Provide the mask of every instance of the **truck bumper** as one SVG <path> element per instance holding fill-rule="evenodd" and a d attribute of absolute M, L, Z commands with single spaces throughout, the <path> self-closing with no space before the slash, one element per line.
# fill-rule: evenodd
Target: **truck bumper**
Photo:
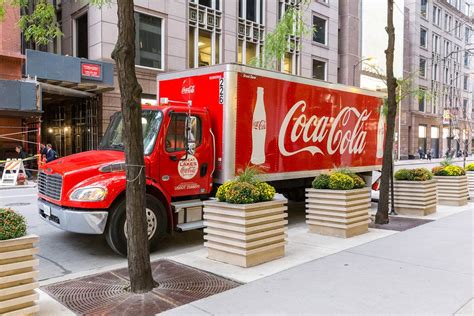
<path fill-rule="evenodd" d="M 101 210 L 89 210 L 85 211 L 73 209 L 64 208 L 39 198 L 38 201 L 38 209 L 40 218 L 52 225 L 66 231 L 87 234 L 101 234 L 104 232 L 107 222 L 108 212 Z"/>

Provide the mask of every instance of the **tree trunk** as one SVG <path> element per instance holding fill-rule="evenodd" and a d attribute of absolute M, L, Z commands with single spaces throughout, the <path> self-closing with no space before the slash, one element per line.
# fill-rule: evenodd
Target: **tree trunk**
<path fill-rule="evenodd" d="M 123 119 L 123 129 L 125 153 L 127 188 L 126 186 L 126 213 L 128 238 L 127 242 L 128 252 L 128 265 L 131 284 L 131 291 L 135 293 L 144 293 L 150 291 L 155 285 L 151 271 L 145 208 L 146 204 L 145 191 L 145 170 L 143 154 L 144 150 L 143 145 L 141 119 L 141 94 L 142 90 L 137 80 L 135 70 L 135 35 L 134 4 L 133 0 L 117 0 L 118 10 L 118 39 L 112 56 L 116 63 L 121 97 L 121 107 Z"/>
<path fill-rule="evenodd" d="M 388 212 L 389 208 L 389 183 L 391 175 L 391 170 L 393 162 L 393 157 L 392 157 L 395 122 L 397 106 L 396 93 L 397 83 L 393 73 L 393 67 L 395 44 L 395 29 L 393 23 L 393 0 L 387 0 L 387 24 L 386 31 L 388 35 L 388 46 L 385 52 L 386 56 L 386 70 L 388 97 L 387 102 L 388 109 L 384 151 L 381 180 L 380 193 L 378 207 L 375 220 L 375 223 L 380 224 L 387 224 L 389 220 Z"/>

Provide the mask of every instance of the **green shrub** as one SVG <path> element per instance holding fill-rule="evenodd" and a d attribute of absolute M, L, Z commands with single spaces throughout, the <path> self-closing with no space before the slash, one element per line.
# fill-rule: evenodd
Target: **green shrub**
<path fill-rule="evenodd" d="M 394 175 L 395 179 L 399 181 L 412 181 L 413 179 L 413 173 L 408 169 L 401 169 L 397 171 L 396 171 Z"/>
<path fill-rule="evenodd" d="M 441 166 L 437 166 L 432 168 L 432 174 L 434 174 L 436 176 L 445 176 L 446 174 L 444 170 L 445 167 Z"/>
<path fill-rule="evenodd" d="M 22 237 L 26 235 L 26 230 L 27 230 L 25 218 L 21 215 L 8 208 L 0 208 L 0 240 L 5 240 L 17 238 Z"/>
<path fill-rule="evenodd" d="M 411 172 L 413 177 L 413 181 L 428 181 L 432 179 L 433 177 L 432 173 L 427 169 L 425 168 L 418 168 L 411 170 Z"/>
<path fill-rule="evenodd" d="M 216 198 L 220 199 L 218 200 L 223 202 L 227 199 L 225 197 L 228 191 L 232 186 L 235 182 L 233 181 L 226 181 L 225 183 L 220 186 L 219 187 L 216 194 Z"/>
<path fill-rule="evenodd" d="M 466 167 L 466 170 L 469 171 L 474 171 L 474 163 L 470 163 L 472 164 L 468 164 Z"/>
<path fill-rule="evenodd" d="M 327 174 L 321 174 L 316 177 L 315 178 L 312 183 L 312 188 L 317 189 L 328 189 L 329 187 L 329 182 L 330 176 Z"/>
<path fill-rule="evenodd" d="M 465 173 L 464 169 L 458 166 L 454 165 L 448 165 L 450 166 L 446 166 L 444 169 L 447 174 L 447 176 L 460 176 L 465 175 Z"/>
<path fill-rule="evenodd" d="M 330 175 L 329 183 L 328 187 L 332 190 L 350 190 L 354 188 L 354 181 L 352 177 L 346 174 L 345 174 L 337 172 Z"/>
<path fill-rule="evenodd" d="M 351 174 L 347 174 L 354 180 L 354 189 L 358 189 L 363 188 L 365 187 L 366 183 L 363 178 L 358 175 L 354 173 L 349 173 Z"/>
<path fill-rule="evenodd" d="M 258 201 L 270 201 L 274 198 L 276 191 L 274 187 L 265 182 L 260 182 L 255 185 L 255 186 L 259 194 L 259 198 Z"/>
<path fill-rule="evenodd" d="M 397 171 L 394 175 L 395 179 L 399 181 L 426 181 L 431 180 L 433 176 L 431 172 L 427 169 L 423 168 L 418 168 L 414 169 L 401 169 Z"/>
<path fill-rule="evenodd" d="M 260 197 L 260 194 L 255 185 L 245 182 L 236 182 L 227 190 L 225 197 L 225 201 L 229 203 L 238 204 L 246 204 L 258 202 Z"/>

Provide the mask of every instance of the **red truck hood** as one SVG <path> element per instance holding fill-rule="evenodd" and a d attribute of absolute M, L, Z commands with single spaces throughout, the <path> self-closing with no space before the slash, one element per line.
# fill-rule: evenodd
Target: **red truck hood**
<path fill-rule="evenodd" d="M 116 162 L 123 162 L 125 158 L 124 152 L 120 151 L 104 150 L 96 150 L 92 151 L 83 152 L 64 157 L 53 161 L 45 165 L 44 169 L 51 169 L 52 172 L 62 174 L 62 175 L 79 172 L 92 169 L 96 169 L 104 165 Z"/>

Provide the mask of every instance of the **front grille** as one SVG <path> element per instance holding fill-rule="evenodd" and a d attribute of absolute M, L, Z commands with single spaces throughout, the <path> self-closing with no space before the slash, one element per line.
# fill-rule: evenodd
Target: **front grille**
<path fill-rule="evenodd" d="M 62 186 L 62 177 L 57 174 L 50 175 L 46 174 L 41 170 L 38 177 L 38 189 L 39 193 L 48 197 L 56 200 L 60 200 L 61 196 Z"/>

